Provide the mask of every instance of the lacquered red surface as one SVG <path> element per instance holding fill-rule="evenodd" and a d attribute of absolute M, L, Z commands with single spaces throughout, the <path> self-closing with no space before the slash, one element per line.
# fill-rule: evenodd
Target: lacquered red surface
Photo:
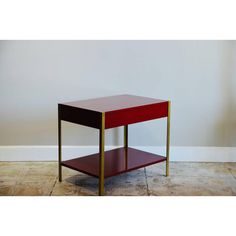
<path fill-rule="evenodd" d="M 105 152 L 104 164 L 105 166 L 104 170 L 104 174 L 105 178 L 117 175 L 126 172 L 144 167 L 150 165 L 164 161 L 166 161 L 166 158 L 162 156 L 142 151 L 132 148 L 128 148 L 127 155 L 126 157 L 126 151 L 124 147 Z M 62 161 L 62 165 L 81 172 L 91 175 L 95 177 L 99 177 L 99 154 L 93 154 L 87 156 L 66 161 Z"/>
<path fill-rule="evenodd" d="M 105 113 L 105 127 L 106 129 L 121 126 L 127 125 L 150 120 L 165 117 L 168 115 L 168 102 L 160 102 L 162 103 L 158 103 L 147 105 L 141 106 L 125 109 L 108 112 Z"/>
<path fill-rule="evenodd" d="M 102 112 L 108 112 L 112 111 L 119 110 L 141 106 L 159 103 L 166 102 L 163 100 L 139 96 L 131 95 L 117 95 L 115 96 L 111 96 L 92 99 L 78 101 L 63 103 L 63 104 L 79 108 L 82 108 L 95 111 Z"/>
<path fill-rule="evenodd" d="M 65 120 L 80 124 L 85 125 L 96 128 L 100 128 L 101 118 L 100 113 L 105 113 L 105 128 L 107 129 L 131 124 L 164 117 L 168 117 L 168 101 L 161 100 L 157 99 L 138 96 L 130 95 L 118 95 L 116 96 L 104 97 L 100 98 L 78 101 L 71 102 L 59 104 L 61 117 Z"/>
<path fill-rule="evenodd" d="M 85 108 L 79 108 L 62 104 L 58 104 L 58 116 L 59 120 L 62 120 L 78 124 L 82 125 L 99 129 L 101 126 L 102 113 L 96 111 L 84 109 Z"/>

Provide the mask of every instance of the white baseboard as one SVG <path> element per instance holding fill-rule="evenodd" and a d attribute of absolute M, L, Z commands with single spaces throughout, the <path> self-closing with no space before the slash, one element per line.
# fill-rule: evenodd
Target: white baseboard
<path fill-rule="evenodd" d="M 186 146 L 182 147 L 178 146 L 172 146 L 170 149 L 170 161 L 195 162 L 236 162 L 236 147 L 192 147 Z M 57 146 L 0 146 L 0 161 L 57 161 Z M 98 152 L 98 146 L 63 146 L 62 152 L 63 160 L 82 156 Z M 149 152 L 156 153 L 161 155 L 165 155 L 165 147 L 147 146 L 132 146 L 135 148 Z M 117 146 L 107 146 L 106 149 L 107 150 L 119 147 Z"/>

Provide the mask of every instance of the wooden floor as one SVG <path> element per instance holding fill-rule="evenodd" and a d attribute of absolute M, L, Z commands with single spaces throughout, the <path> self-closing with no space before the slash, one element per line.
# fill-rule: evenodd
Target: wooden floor
<path fill-rule="evenodd" d="M 124 174 L 106 179 L 105 184 L 105 189 L 106 195 L 113 196 L 148 196 L 152 195 L 157 196 L 227 196 L 232 195 L 236 196 L 236 163 L 194 163 L 174 162 L 170 164 L 170 177 L 165 177 L 165 163 L 161 163 Z M 63 181 L 58 183 L 57 168 L 57 162 L 0 162 L 0 195 L 5 196 L 90 196 L 97 195 L 98 191 L 98 179 L 63 167 Z"/>

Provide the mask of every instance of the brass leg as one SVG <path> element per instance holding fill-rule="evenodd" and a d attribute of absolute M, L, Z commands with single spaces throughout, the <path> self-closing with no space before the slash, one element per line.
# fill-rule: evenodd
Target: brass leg
<path fill-rule="evenodd" d="M 124 128 L 124 140 L 125 154 L 125 166 L 127 170 L 128 167 L 128 125 L 125 125 Z"/>
<path fill-rule="evenodd" d="M 124 126 L 124 147 L 127 148 L 128 148 L 128 125 Z"/>
<path fill-rule="evenodd" d="M 59 180 L 61 183 L 62 179 L 62 173 L 61 158 L 61 121 L 62 120 L 58 119 L 58 168 Z"/>
<path fill-rule="evenodd" d="M 169 176 L 169 156 L 170 140 L 170 115 L 171 103 L 172 102 L 168 101 L 168 110 L 167 125 L 167 133 L 166 148 L 166 176 Z"/>
<path fill-rule="evenodd" d="M 106 114 L 102 113 L 102 124 L 99 133 L 99 145 L 100 161 L 100 165 L 99 182 L 99 194 L 100 196 L 104 195 L 104 154 L 105 136 L 105 115 Z"/>

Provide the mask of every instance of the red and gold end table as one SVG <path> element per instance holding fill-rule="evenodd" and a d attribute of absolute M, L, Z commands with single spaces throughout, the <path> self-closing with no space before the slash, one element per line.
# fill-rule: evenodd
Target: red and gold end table
<path fill-rule="evenodd" d="M 62 166 L 70 168 L 95 177 L 99 178 L 99 195 L 104 195 L 104 179 L 113 176 L 161 162 L 166 161 L 166 176 L 169 176 L 169 157 L 170 135 L 170 101 L 166 101 L 157 99 L 131 95 L 118 95 L 116 96 L 105 97 L 94 99 L 84 100 L 58 104 L 58 142 L 59 176 L 59 181 L 62 182 Z M 66 121 L 94 128 L 99 129 L 99 153 L 73 159 L 62 161 L 61 130 L 61 121 Z M 155 119 L 164 118 L 165 116 L 167 119 L 166 152 L 166 156 L 163 156 L 128 147 L 128 125 L 136 123 Z M 114 150 L 105 151 L 105 130 L 121 126 L 124 126 L 124 147 L 113 149 Z"/>

